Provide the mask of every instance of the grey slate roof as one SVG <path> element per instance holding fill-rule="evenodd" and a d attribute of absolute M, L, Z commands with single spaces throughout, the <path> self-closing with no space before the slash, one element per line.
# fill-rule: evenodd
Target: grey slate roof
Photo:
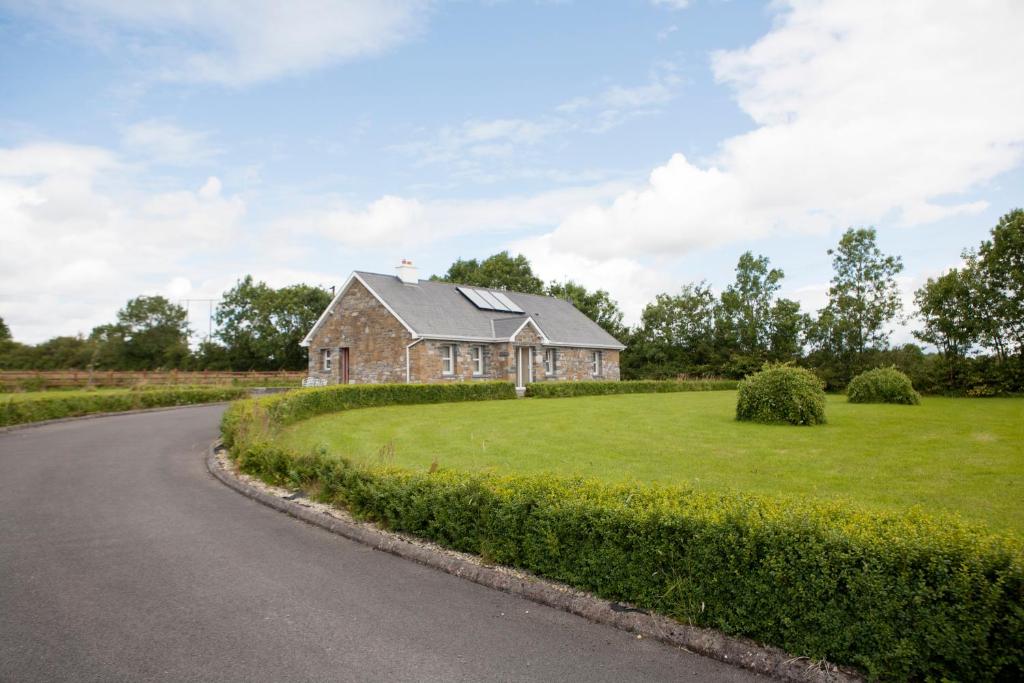
<path fill-rule="evenodd" d="M 357 275 L 419 336 L 457 338 L 508 339 L 529 316 L 551 343 L 574 346 L 625 348 L 622 344 L 567 301 L 551 297 L 508 291 L 503 292 L 523 310 L 523 314 L 479 309 L 455 289 L 457 285 L 420 279 L 416 284 L 404 284 L 397 276 L 357 271 Z"/>

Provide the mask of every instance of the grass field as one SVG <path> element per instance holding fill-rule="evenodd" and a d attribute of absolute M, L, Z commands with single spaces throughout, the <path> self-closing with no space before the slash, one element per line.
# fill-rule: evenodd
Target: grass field
<path fill-rule="evenodd" d="M 843 499 L 871 507 L 898 509 L 919 505 L 929 510 L 954 513 L 997 529 L 1024 535 L 1024 399 L 961 399 L 925 397 L 920 406 L 852 405 L 840 396 L 829 396 L 828 424 L 814 427 L 768 426 L 734 421 L 735 392 L 722 391 L 403 406 L 357 410 L 314 418 L 286 429 L 279 438 L 302 452 L 324 444 L 330 452 L 365 461 L 426 469 L 436 460 L 440 467 L 529 473 L 550 472 L 604 479 L 679 484 L 714 490 L 732 489 L 761 493 Z"/>

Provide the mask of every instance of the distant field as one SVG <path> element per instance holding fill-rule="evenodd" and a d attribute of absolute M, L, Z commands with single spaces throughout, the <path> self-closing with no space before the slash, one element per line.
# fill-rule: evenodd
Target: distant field
<path fill-rule="evenodd" d="M 357 410 L 315 418 L 288 428 L 279 438 L 304 452 L 322 444 L 332 452 L 368 462 L 386 462 L 414 468 L 428 468 L 435 459 L 444 468 L 579 475 L 607 480 L 673 483 L 715 490 L 731 489 L 773 494 L 846 499 L 877 508 L 902 509 L 917 505 L 1022 534 L 1024 527 L 1024 399 L 960 399 L 925 397 L 920 406 L 850 405 L 842 396 L 829 396 L 828 424 L 816 427 L 768 426 L 734 421 L 735 392 L 723 391 L 403 406 Z"/>

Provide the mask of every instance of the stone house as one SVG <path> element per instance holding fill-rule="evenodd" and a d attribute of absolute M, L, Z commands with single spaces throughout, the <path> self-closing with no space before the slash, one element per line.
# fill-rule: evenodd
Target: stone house
<path fill-rule="evenodd" d="M 301 343 L 309 349 L 309 376 L 330 383 L 414 383 L 488 380 L 514 381 L 519 388 L 531 382 L 555 380 L 619 380 L 619 352 L 626 347 L 565 300 L 509 291 L 498 291 L 419 279 L 411 262 L 403 261 L 396 276 L 354 271 Z"/>

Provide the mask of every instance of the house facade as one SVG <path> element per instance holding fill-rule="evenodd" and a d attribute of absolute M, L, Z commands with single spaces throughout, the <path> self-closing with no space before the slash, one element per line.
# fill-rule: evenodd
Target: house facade
<path fill-rule="evenodd" d="M 619 380 L 619 353 L 625 346 L 566 301 L 550 297 L 419 280 L 411 263 L 403 261 L 396 276 L 362 272 L 352 273 L 302 343 L 309 349 L 309 376 L 330 383 L 421 383 L 490 380 L 514 381 L 519 388 L 533 382 L 557 380 Z"/>

